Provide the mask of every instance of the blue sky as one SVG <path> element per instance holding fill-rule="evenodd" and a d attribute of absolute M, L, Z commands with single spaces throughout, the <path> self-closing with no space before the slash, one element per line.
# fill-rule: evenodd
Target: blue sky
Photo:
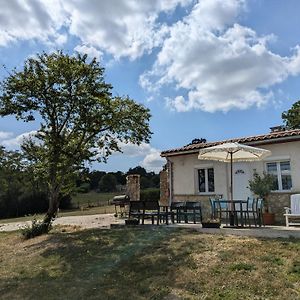
<path fill-rule="evenodd" d="M 127 95 L 151 109 L 151 128 L 153 135 L 150 144 L 139 147 L 132 145 L 123 145 L 124 154 L 114 154 L 106 164 L 95 164 L 94 168 L 109 171 L 119 170 L 126 171 L 130 167 L 141 165 L 150 170 L 158 171 L 164 162 L 159 155 L 161 150 L 183 146 L 195 138 L 205 138 L 209 141 L 267 133 L 270 127 L 281 124 L 281 113 L 289 108 L 299 98 L 300 52 L 299 19 L 300 2 L 296 0 L 281 1 L 271 0 L 165 0 L 130 0 L 91 1 L 33 0 L 0 0 L 0 80 L 8 74 L 2 66 L 20 68 L 26 58 L 44 50 L 48 52 L 61 49 L 71 54 L 76 51 L 97 57 L 106 69 L 106 80 L 112 84 L 116 94 Z M 12 118 L 2 118 L 0 122 L 0 143 L 10 149 L 17 149 L 24 136 L 37 129 L 39 124 L 18 122 Z"/>

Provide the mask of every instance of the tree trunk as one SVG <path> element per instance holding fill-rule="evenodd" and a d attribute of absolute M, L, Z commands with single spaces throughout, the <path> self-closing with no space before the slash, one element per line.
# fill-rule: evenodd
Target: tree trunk
<path fill-rule="evenodd" d="M 54 218 L 56 217 L 59 205 L 59 191 L 57 187 L 52 187 L 49 194 L 49 207 L 47 212 L 44 218 L 43 222 L 45 226 L 45 230 L 49 231 L 50 228 L 49 228 Z"/>

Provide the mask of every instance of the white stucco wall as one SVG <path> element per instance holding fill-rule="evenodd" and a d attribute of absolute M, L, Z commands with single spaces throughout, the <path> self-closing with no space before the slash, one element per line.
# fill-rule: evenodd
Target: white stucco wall
<path fill-rule="evenodd" d="M 201 161 L 197 159 L 197 154 L 193 154 L 189 155 L 183 155 L 174 157 L 170 157 L 170 161 L 174 164 L 172 165 L 173 171 L 173 188 L 174 194 L 181 195 L 195 195 L 199 194 L 198 187 L 198 180 L 197 169 L 201 168 L 210 167 L 214 167 L 215 187 L 215 193 L 211 194 L 223 194 L 226 198 L 227 194 L 227 178 L 226 174 L 227 170 L 227 165 L 223 163 L 214 161 Z"/>
<path fill-rule="evenodd" d="M 213 194 L 223 194 L 227 199 L 229 191 L 229 180 L 230 169 L 229 164 L 213 161 L 202 161 L 197 158 L 198 154 L 191 154 L 187 155 L 170 156 L 169 159 L 173 164 L 173 191 L 175 195 L 199 195 L 198 186 L 198 181 L 196 169 L 203 167 L 214 167 L 215 191 Z M 291 166 L 292 183 L 293 185 L 291 192 L 300 192 L 300 142 L 289 142 L 287 143 L 265 145 L 257 145 L 256 147 L 267 149 L 271 151 L 272 155 L 263 161 L 248 163 L 250 172 L 252 176 L 255 169 L 259 174 L 266 170 L 266 162 L 273 161 L 290 160 Z"/>

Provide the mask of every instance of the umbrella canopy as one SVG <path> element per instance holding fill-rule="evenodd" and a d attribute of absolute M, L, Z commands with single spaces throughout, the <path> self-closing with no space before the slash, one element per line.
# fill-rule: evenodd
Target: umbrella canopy
<path fill-rule="evenodd" d="M 259 148 L 249 146 L 237 143 L 226 143 L 203 149 L 199 151 L 198 159 L 213 160 L 227 162 L 254 161 L 261 160 L 270 155 L 271 155 L 271 151 Z"/>
<path fill-rule="evenodd" d="M 213 160 L 225 162 L 229 162 L 231 165 L 231 180 L 230 193 L 231 201 L 233 201 L 233 177 L 232 164 L 233 162 L 250 161 L 256 161 L 261 160 L 270 155 L 271 155 L 271 151 L 259 148 L 249 146 L 237 143 L 225 143 L 215 146 L 206 148 L 199 151 L 198 159 L 203 160 Z"/>

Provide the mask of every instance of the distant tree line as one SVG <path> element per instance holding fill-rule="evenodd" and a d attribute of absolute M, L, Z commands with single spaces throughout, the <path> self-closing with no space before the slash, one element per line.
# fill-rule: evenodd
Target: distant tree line
<path fill-rule="evenodd" d="M 141 176 L 140 179 L 141 189 L 155 188 L 159 188 L 160 180 L 159 175 L 152 172 L 147 172 L 146 169 L 140 166 L 134 168 L 130 168 L 127 172 L 116 171 L 118 172 L 107 172 L 95 170 L 90 171 L 87 169 L 82 172 L 80 177 L 76 181 L 76 188 L 77 192 L 86 193 L 91 190 L 99 192 L 119 192 L 125 189 L 127 175 L 134 174 L 138 174 Z"/>
<path fill-rule="evenodd" d="M 48 195 L 49 191 L 47 186 L 40 176 L 35 170 L 22 153 L 17 151 L 8 151 L 3 147 L 0 146 L 0 218 L 18 217 L 30 214 L 43 213 L 47 211 L 48 207 Z M 68 189 L 69 193 L 60 194 L 60 209 L 70 208 L 72 203 L 72 196 L 76 193 L 86 193 L 90 191 L 103 192 L 119 192 L 123 190 L 126 184 L 126 176 L 129 174 L 141 174 L 141 189 L 155 188 L 159 188 L 159 175 L 152 172 L 148 172 L 143 168 L 138 166 L 130 169 L 126 172 L 116 171 L 118 172 L 106 172 L 102 171 L 85 169 L 84 171 L 73 174 L 73 178 L 70 182 Z"/>
<path fill-rule="evenodd" d="M 21 153 L 14 151 L 7 151 L 4 147 L 0 146 L 0 218 L 5 218 L 23 216 L 29 214 L 42 213 L 46 211 L 48 207 L 47 187 L 43 181 L 38 179 L 32 167 Z M 71 201 L 71 195 L 60 195 L 60 208 L 69 208 Z"/>

